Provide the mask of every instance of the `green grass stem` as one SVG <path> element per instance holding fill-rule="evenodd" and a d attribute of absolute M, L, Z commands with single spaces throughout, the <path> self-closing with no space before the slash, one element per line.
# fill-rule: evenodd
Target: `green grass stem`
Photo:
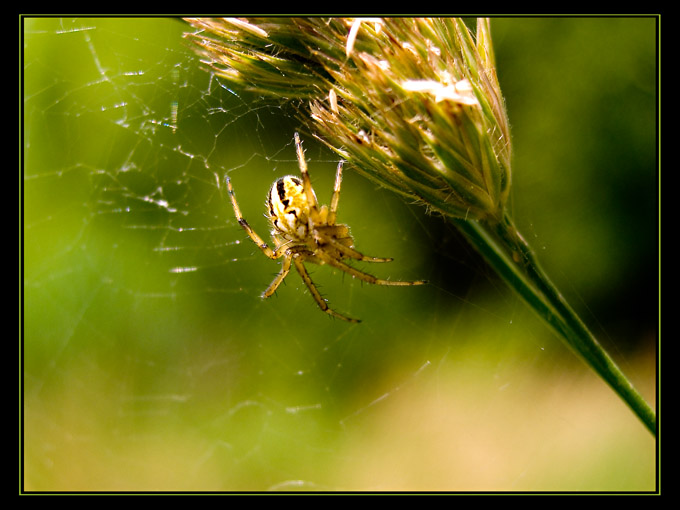
<path fill-rule="evenodd" d="M 489 264 L 513 290 L 517 292 L 532 310 L 552 328 L 559 338 L 603 379 L 623 400 L 639 418 L 652 434 L 656 436 L 656 415 L 650 406 L 638 392 L 603 348 L 551 281 L 538 263 L 532 249 L 521 236 L 510 218 L 506 215 L 502 221 L 494 224 L 475 220 L 470 221 L 456 218 L 450 219 Z"/>

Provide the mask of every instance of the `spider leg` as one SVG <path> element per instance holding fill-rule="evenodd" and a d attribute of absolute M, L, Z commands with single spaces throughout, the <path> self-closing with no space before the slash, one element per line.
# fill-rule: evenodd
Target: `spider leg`
<path fill-rule="evenodd" d="M 348 317 L 336 312 L 329 307 L 327 303 L 322 297 L 312 280 L 307 271 L 302 260 L 298 256 L 293 256 L 293 261 L 302 279 L 308 288 L 314 299 L 317 303 L 321 310 L 330 315 L 349 322 L 356 323 L 360 322 L 360 320 Z"/>
<path fill-rule="evenodd" d="M 389 262 L 393 260 L 392 258 L 383 258 L 373 257 L 367 256 L 361 253 L 356 250 L 345 245 L 341 243 L 337 240 L 331 237 L 327 236 L 321 235 L 323 242 L 330 245 L 339 251 L 344 255 L 350 258 L 357 260 L 369 262 Z"/>
<path fill-rule="evenodd" d="M 342 177 L 343 161 L 340 161 L 337 167 L 335 180 L 334 189 L 331 199 L 330 207 L 327 218 L 327 224 L 331 226 L 335 224 L 337 213 Z"/>
<path fill-rule="evenodd" d="M 294 135 L 297 157 L 302 178 L 304 191 L 310 208 L 314 209 L 318 209 L 318 202 L 314 193 L 310 178 L 308 172 L 301 141 L 297 131 Z"/>
<path fill-rule="evenodd" d="M 370 274 L 361 271 L 335 258 L 334 258 L 321 253 L 317 255 L 326 263 L 349 274 L 354 277 L 372 284 L 391 286 L 403 286 L 422 285 L 428 282 L 424 280 L 408 281 L 388 280 L 380 279 Z"/>
<path fill-rule="evenodd" d="M 269 286 L 262 295 L 262 298 L 267 298 L 274 294 L 274 293 L 289 273 L 291 266 L 292 256 L 288 255 L 283 259 L 282 268 L 278 274 Z"/>
<path fill-rule="evenodd" d="M 263 252 L 267 256 L 272 259 L 276 259 L 280 257 L 282 253 L 274 252 L 268 245 L 250 226 L 244 218 L 237 203 L 235 195 L 229 176 L 225 176 L 225 178 L 229 194 L 237 221 L 248 234 L 251 239 Z"/>

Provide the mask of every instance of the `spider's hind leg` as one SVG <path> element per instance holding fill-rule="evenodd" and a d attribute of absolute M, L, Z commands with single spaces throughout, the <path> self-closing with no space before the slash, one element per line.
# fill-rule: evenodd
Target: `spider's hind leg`
<path fill-rule="evenodd" d="M 355 323 L 362 322 L 358 319 L 350 318 L 335 311 L 329 307 L 325 299 L 321 295 L 313 282 L 306 269 L 302 260 L 298 257 L 294 256 L 293 261 L 302 279 L 308 288 L 314 299 L 322 311 L 332 316 L 348 322 Z"/>

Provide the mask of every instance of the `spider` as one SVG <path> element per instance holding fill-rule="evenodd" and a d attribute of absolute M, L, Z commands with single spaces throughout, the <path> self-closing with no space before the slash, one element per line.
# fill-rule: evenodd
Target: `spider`
<path fill-rule="evenodd" d="M 290 175 L 277 179 L 270 188 L 267 199 L 268 217 L 272 227 L 271 234 L 275 248 L 270 247 L 252 228 L 244 218 L 238 205 L 230 179 L 226 175 L 226 183 L 236 218 L 251 239 L 268 258 L 275 260 L 283 257 L 281 270 L 261 296 L 267 298 L 274 294 L 294 265 L 321 310 L 334 317 L 357 324 L 359 319 L 350 318 L 331 309 L 314 284 L 303 262 L 312 262 L 320 265 L 327 264 L 343 271 L 354 277 L 372 284 L 398 286 L 423 285 L 426 281 L 395 281 L 381 279 L 350 266 L 343 260 L 348 259 L 370 262 L 390 262 L 392 258 L 369 257 L 354 249 L 354 242 L 347 225 L 337 224 L 336 220 L 342 177 L 342 160 L 337 166 L 334 189 L 330 205 L 319 205 L 309 176 L 299 135 L 295 133 L 294 137 L 301 178 Z"/>

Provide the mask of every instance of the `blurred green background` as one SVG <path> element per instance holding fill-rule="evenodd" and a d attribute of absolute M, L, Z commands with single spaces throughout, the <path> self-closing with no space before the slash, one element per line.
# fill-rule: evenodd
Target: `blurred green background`
<path fill-rule="evenodd" d="M 358 248 L 367 255 L 395 257 L 393 263 L 361 267 L 383 277 L 430 280 L 429 286 L 407 288 L 371 287 L 325 267 L 309 269 L 333 308 L 364 320 L 358 326 L 331 319 L 320 312 L 295 273 L 269 301 L 259 297 L 279 269 L 250 242 L 236 222 L 220 181 L 229 172 L 245 217 L 263 237 L 267 234 L 263 203 L 269 184 L 278 176 L 297 172 L 292 136 L 298 127 L 294 105 L 280 105 L 227 87 L 204 71 L 182 34 L 188 27 L 175 18 L 24 18 L 23 23 L 23 271 L 23 488 L 41 491 L 199 490 L 246 491 L 282 490 L 653 491 L 656 487 L 656 441 L 617 396 L 562 345 L 488 269 L 446 222 L 379 189 L 347 168 L 338 219 L 350 225 Z M 655 404 L 658 306 L 657 22 L 656 18 L 495 18 L 492 25 L 500 82 L 507 100 L 515 153 L 511 211 L 552 278 L 648 401 Z M 302 136 L 319 200 L 328 202 L 337 161 L 306 132 Z"/>

